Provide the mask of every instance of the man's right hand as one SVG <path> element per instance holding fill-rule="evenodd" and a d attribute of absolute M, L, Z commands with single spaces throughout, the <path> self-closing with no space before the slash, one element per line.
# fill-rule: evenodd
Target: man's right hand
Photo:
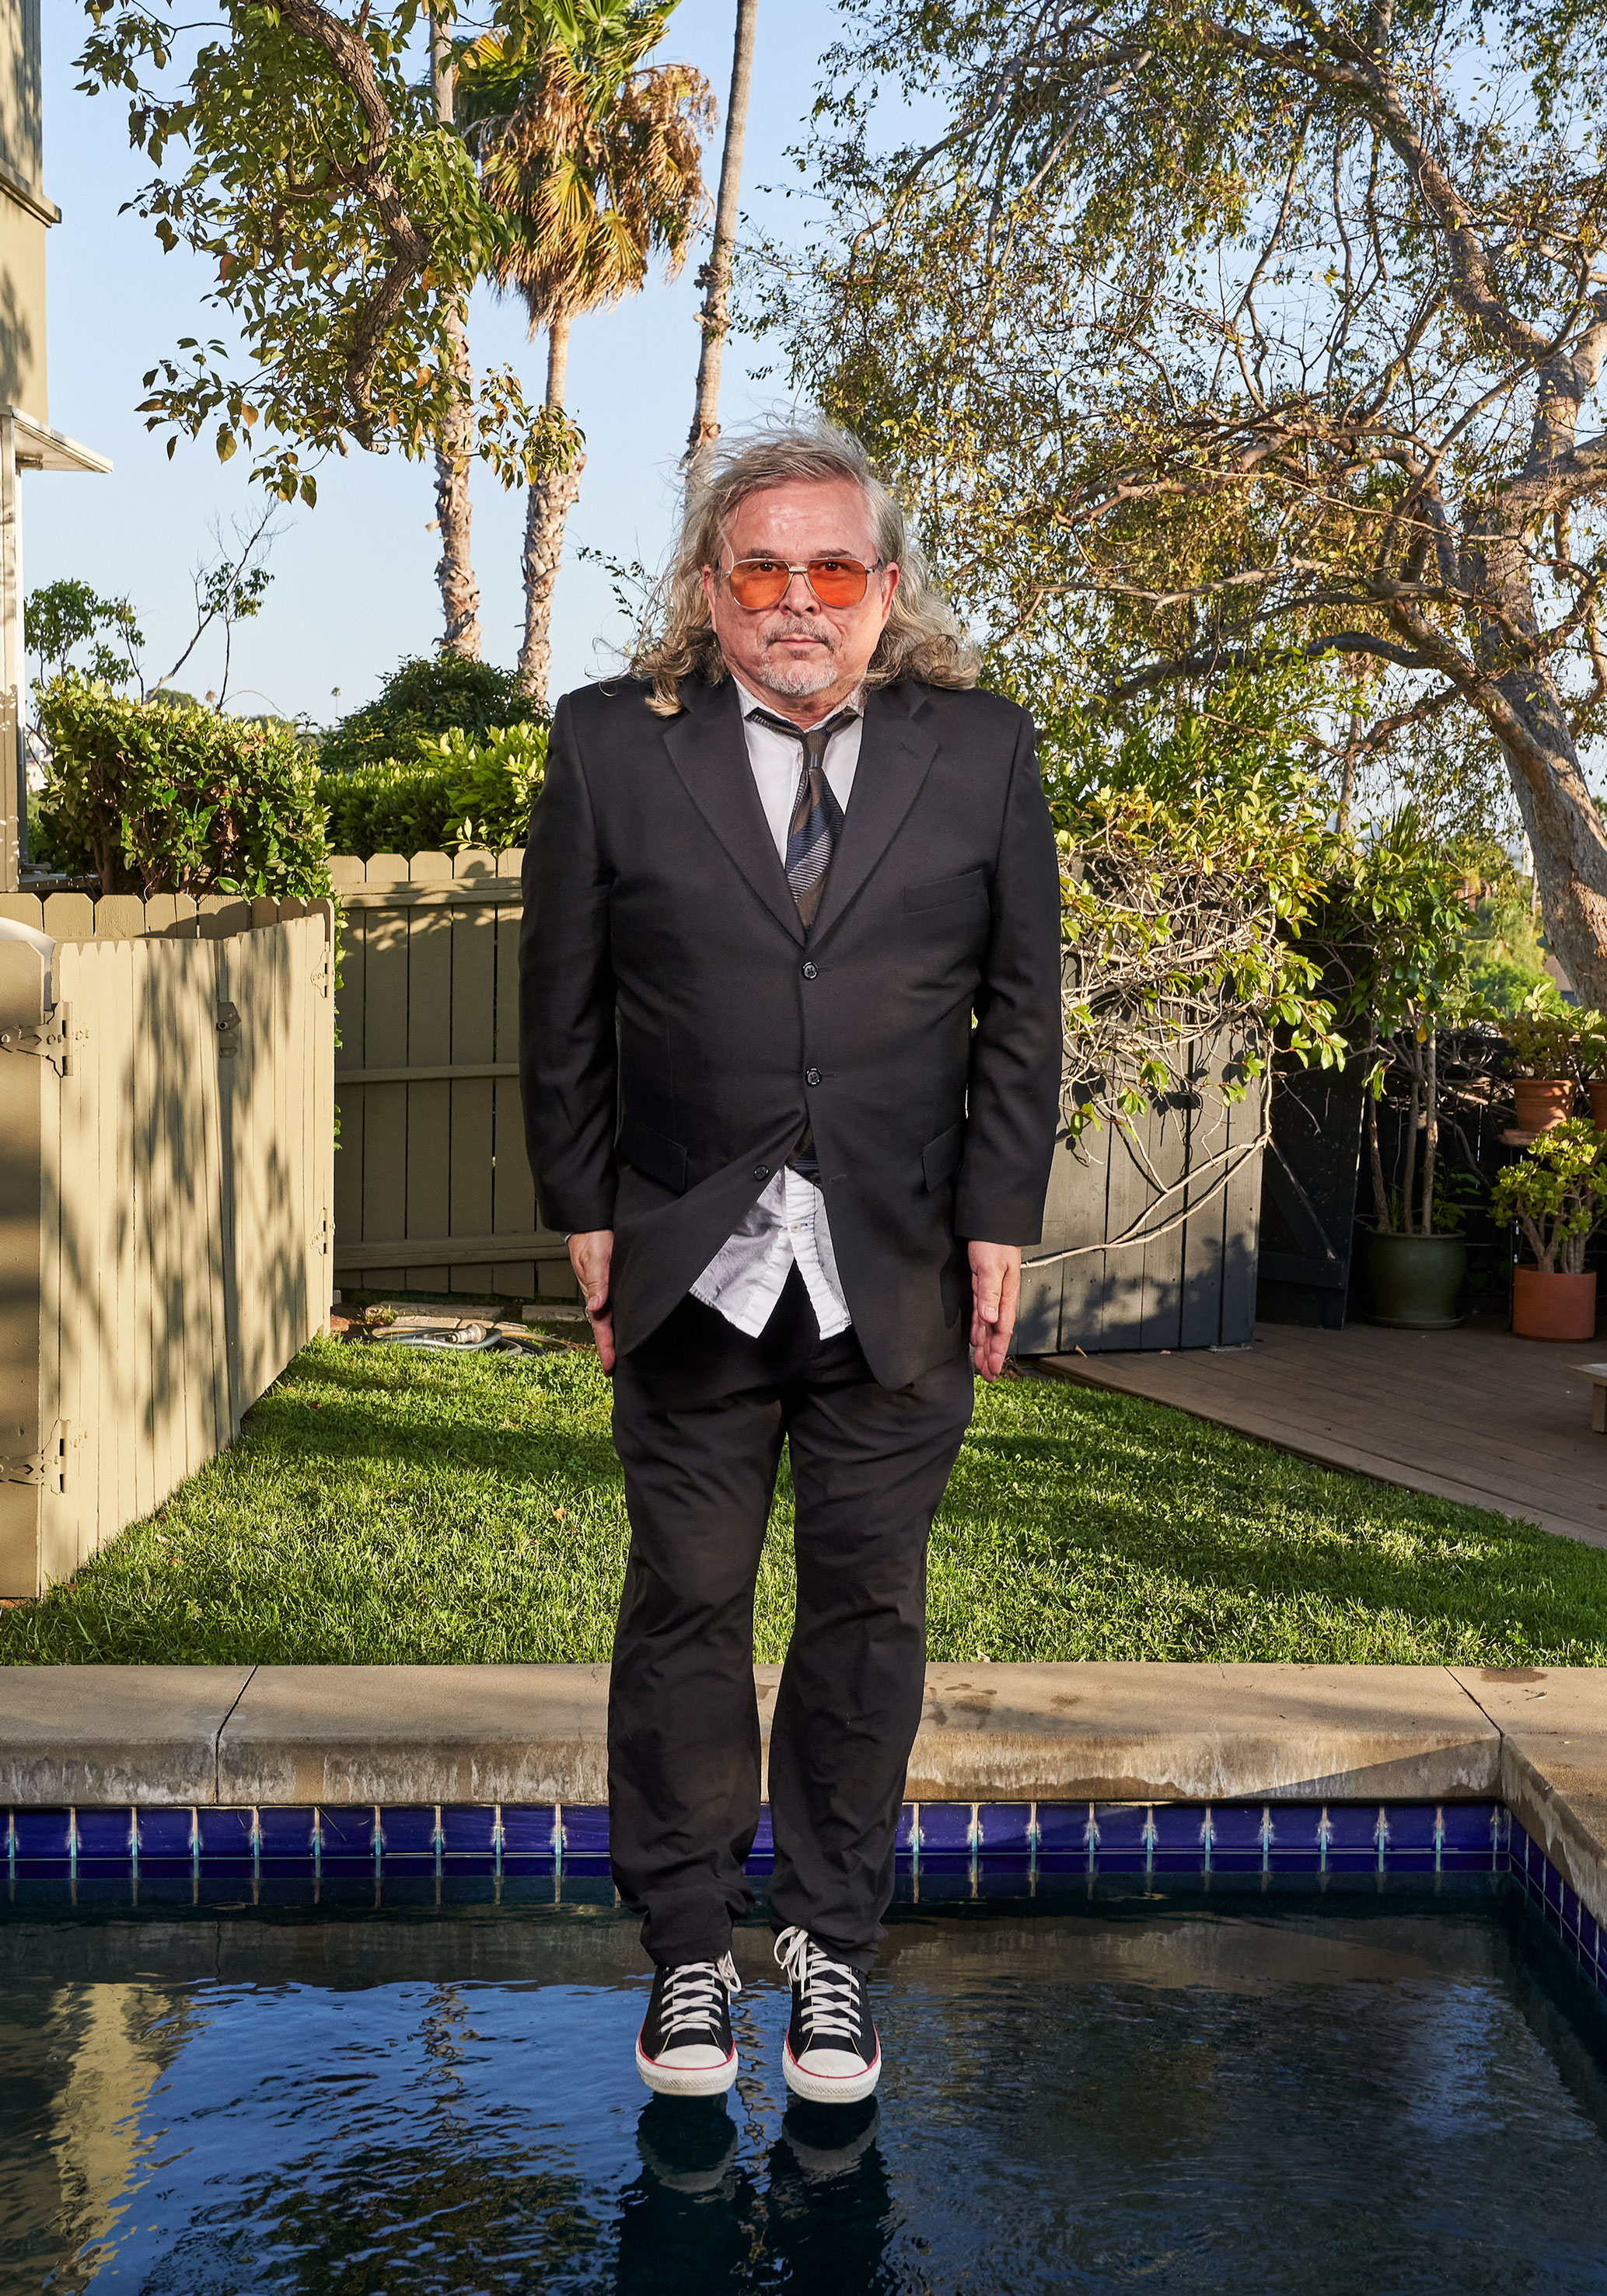
<path fill-rule="evenodd" d="M 570 1263 L 579 1284 L 586 1313 L 593 1330 L 602 1369 L 605 1374 L 612 1372 L 616 1358 L 610 1296 L 610 1275 L 613 1238 L 611 1230 L 571 1233 L 568 1244 Z"/>

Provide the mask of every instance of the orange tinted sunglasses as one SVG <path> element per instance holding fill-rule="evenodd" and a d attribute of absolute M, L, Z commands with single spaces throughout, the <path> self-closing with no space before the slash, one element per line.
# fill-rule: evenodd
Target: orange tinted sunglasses
<path fill-rule="evenodd" d="M 737 561 L 729 570 L 727 579 L 734 601 L 743 609 L 761 611 L 775 606 L 784 597 L 793 574 L 802 574 L 816 598 L 827 607 L 844 608 L 858 604 L 865 598 L 871 574 L 880 569 L 883 561 L 870 569 L 850 557 L 818 556 L 802 564 L 791 564 L 762 555 Z"/>

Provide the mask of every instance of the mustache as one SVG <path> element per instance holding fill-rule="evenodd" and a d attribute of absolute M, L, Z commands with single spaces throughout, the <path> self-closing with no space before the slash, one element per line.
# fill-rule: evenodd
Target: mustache
<path fill-rule="evenodd" d="M 826 651 L 834 654 L 837 650 L 836 636 L 815 622 L 799 617 L 781 617 L 766 625 L 762 633 L 762 643 L 767 645 L 793 638 L 808 639 L 819 644 Z"/>

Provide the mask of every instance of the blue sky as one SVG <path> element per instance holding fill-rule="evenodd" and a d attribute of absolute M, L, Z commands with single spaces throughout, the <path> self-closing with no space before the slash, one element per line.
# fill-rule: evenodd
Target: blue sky
<path fill-rule="evenodd" d="M 201 301 L 212 274 L 182 250 L 164 257 L 145 222 L 117 211 L 148 171 L 127 148 L 123 99 L 78 94 L 72 63 L 85 18 L 75 0 L 52 0 L 45 9 L 45 186 L 64 214 L 48 237 L 50 416 L 54 426 L 113 459 L 111 478 L 38 474 L 24 480 L 25 580 L 29 587 L 68 575 L 132 600 L 143 624 L 151 678 L 168 669 L 193 627 L 190 570 L 208 549 L 211 521 L 251 514 L 257 498 L 236 462 L 220 467 L 209 445 L 180 444 L 173 461 L 135 414 L 143 373 L 181 335 L 215 331 Z M 236 635 L 230 705 L 328 720 L 371 697 L 398 660 L 429 650 L 439 627 L 431 467 L 357 453 L 321 472 L 318 508 L 287 512 L 263 614 Z M 606 576 L 575 556 L 581 544 L 656 567 L 668 541 L 677 496 L 677 465 L 690 422 L 698 348 L 694 261 L 673 285 L 656 275 L 638 298 L 577 324 L 570 362 L 570 407 L 587 435 L 587 463 L 554 611 L 554 693 L 594 673 L 597 643 L 619 635 Z M 757 217 L 775 207 L 758 188 L 785 176 L 784 148 L 799 140 L 833 18 L 829 7 L 775 4 L 760 9 L 743 199 Z M 488 659 L 512 663 L 521 616 L 518 561 L 524 502 L 480 469 L 474 483 L 474 548 Z M 713 81 L 724 113 L 734 26 L 733 0 L 681 0 L 660 56 L 693 62 Z M 545 346 L 528 342 L 520 310 L 480 291 L 471 308 L 471 345 L 480 364 L 513 360 L 535 396 L 545 377 Z M 783 403 L 780 379 L 753 384 L 747 371 L 765 364 L 763 349 L 739 337 L 727 348 L 720 415 L 729 428 Z M 222 648 L 203 645 L 178 682 L 195 693 L 217 684 Z M 705 163 L 711 187 L 718 173 L 718 130 Z"/>

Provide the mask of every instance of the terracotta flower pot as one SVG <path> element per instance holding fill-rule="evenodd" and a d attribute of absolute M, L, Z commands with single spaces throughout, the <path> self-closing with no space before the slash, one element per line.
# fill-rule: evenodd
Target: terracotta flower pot
<path fill-rule="evenodd" d="M 1403 1234 L 1374 1229 L 1365 1236 L 1365 1259 L 1373 1300 L 1371 1322 L 1396 1328 L 1423 1330 L 1453 1329 L 1461 1320 L 1453 1310 L 1465 1271 L 1466 1248 L 1461 1237 Z"/>
<path fill-rule="evenodd" d="M 1591 1082 L 1587 1086 L 1591 1108 L 1591 1121 L 1599 1129 L 1607 1130 L 1607 1081 Z"/>
<path fill-rule="evenodd" d="M 1570 1079 L 1515 1078 L 1514 1085 L 1517 1129 L 1536 1134 L 1565 1121 L 1572 1113 L 1576 1087 Z"/>
<path fill-rule="evenodd" d="M 1515 1335 L 1538 1340 L 1579 1341 L 1594 1339 L 1595 1324 L 1596 1272 L 1578 1274 L 1547 1273 L 1521 1265 L 1513 1270 L 1513 1326 Z"/>

